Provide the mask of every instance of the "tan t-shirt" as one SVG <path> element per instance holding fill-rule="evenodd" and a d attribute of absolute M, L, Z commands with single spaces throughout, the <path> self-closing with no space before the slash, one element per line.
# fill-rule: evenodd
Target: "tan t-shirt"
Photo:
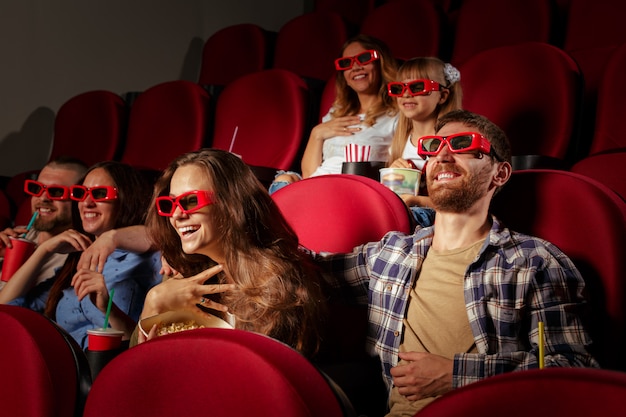
<path fill-rule="evenodd" d="M 418 278 L 410 294 L 409 303 L 404 323 L 403 341 L 399 351 L 426 352 L 452 359 L 456 353 L 476 351 L 465 304 L 463 281 L 467 267 L 474 260 L 484 241 L 482 240 L 468 247 L 451 251 L 437 251 L 431 248 L 427 254 Z M 391 392 L 389 417 L 412 416 L 436 397 L 427 398 L 413 402 L 409 401 L 394 387 Z"/>

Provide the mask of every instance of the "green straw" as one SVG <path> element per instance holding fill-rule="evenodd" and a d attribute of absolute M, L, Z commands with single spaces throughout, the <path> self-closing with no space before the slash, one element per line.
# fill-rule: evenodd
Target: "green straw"
<path fill-rule="evenodd" d="M 110 291 L 109 296 L 109 300 L 106 312 L 105 317 L 103 328 L 106 329 L 108 328 L 108 324 L 110 312 L 111 311 L 112 303 L 114 293 L 114 289 L 113 287 Z"/>

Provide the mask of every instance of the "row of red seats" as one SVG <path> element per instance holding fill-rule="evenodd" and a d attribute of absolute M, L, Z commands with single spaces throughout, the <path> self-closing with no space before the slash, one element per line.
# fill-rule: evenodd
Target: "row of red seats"
<path fill-rule="evenodd" d="M 356 417 L 353 406 L 340 388 L 295 350 L 280 342 L 260 334 L 230 329 L 197 329 L 164 336 L 124 351 L 111 361 L 96 378 L 92 378 L 87 356 L 66 332 L 44 316 L 22 307 L 0 305 L 0 330 L 4 338 L 0 348 L 0 415 L 32 417 L 166 416 L 195 415 L 209 410 L 212 416 L 252 415 L 261 416 L 309 416 Z"/>
<path fill-rule="evenodd" d="M 244 75 L 231 82 L 218 94 L 211 94 L 199 84 L 187 81 L 172 81 L 153 86 L 136 97 L 131 106 L 116 94 L 106 91 L 90 91 L 71 98 L 57 112 L 51 159 L 63 154 L 77 156 L 89 164 L 108 159 L 121 160 L 137 167 L 159 171 L 178 154 L 206 146 L 229 150 L 240 155 L 268 183 L 276 169 L 298 169 L 300 156 L 310 129 L 328 109 L 334 97 L 334 76 L 328 80 L 320 98 L 302 78 L 287 70 L 271 69 Z M 598 101 L 599 110 L 592 138 L 580 137 L 581 75 L 571 57 L 562 50 L 544 43 L 531 42 L 490 49 L 473 57 L 460 67 L 464 92 L 464 107 L 488 117 L 505 130 L 511 140 L 516 168 L 550 167 L 582 169 L 587 175 L 599 175 L 623 189 L 619 176 L 609 175 L 601 164 L 582 162 L 588 156 L 626 148 L 626 137 L 614 127 L 623 109 L 622 97 L 626 90 L 623 74 L 626 70 L 626 44 L 616 50 L 606 67 Z M 5 188 L 14 212 L 23 199 L 22 182 L 31 172 L 16 176 Z"/>

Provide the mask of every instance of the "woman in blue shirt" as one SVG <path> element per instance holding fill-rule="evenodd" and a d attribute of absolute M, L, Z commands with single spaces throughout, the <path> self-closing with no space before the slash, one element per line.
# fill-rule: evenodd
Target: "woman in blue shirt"
<path fill-rule="evenodd" d="M 129 339 L 141 312 L 147 291 L 161 281 L 160 270 L 160 256 L 158 252 L 135 253 L 117 248 L 107 259 L 102 272 L 77 268 L 80 255 L 101 234 L 110 230 L 134 225 L 143 224 L 151 190 L 141 174 L 126 164 L 110 161 L 94 165 L 87 173 L 81 185 L 70 187 L 71 198 L 74 202 L 73 207 L 74 228 L 50 239 L 39 246 L 31 257 L 16 274 L 3 290 L 16 297 L 10 304 L 21 305 L 46 314 L 72 335 L 83 348 L 87 348 L 87 330 L 102 327 L 111 289 L 115 289 L 111 313 L 109 320 L 111 327 L 124 331 L 124 339 Z M 53 253 L 70 253 L 67 260 L 53 279 L 29 292 L 31 286 L 30 271 L 36 270 Z"/>

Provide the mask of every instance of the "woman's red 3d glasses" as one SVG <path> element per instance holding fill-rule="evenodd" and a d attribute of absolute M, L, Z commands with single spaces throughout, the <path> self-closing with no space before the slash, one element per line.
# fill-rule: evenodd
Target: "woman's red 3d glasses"
<path fill-rule="evenodd" d="M 352 68 L 354 64 L 359 64 L 357 65 L 363 66 L 372 62 L 380 58 L 376 50 L 368 50 L 357 55 L 350 57 L 345 57 L 339 58 L 335 60 L 335 66 L 337 70 L 342 71 L 348 70 Z"/>
<path fill-rule="evenodd" d="M 194 190 L 180 195 L 176 197 L 162 196 L 156 198 L 156 206 L 159 215 L 169 217 L 173 215 L 178 206 L 184 214 L 192 213 L 206 206 L 214 203 L 215 201 L 213 192 L 204 190 Z"/>

